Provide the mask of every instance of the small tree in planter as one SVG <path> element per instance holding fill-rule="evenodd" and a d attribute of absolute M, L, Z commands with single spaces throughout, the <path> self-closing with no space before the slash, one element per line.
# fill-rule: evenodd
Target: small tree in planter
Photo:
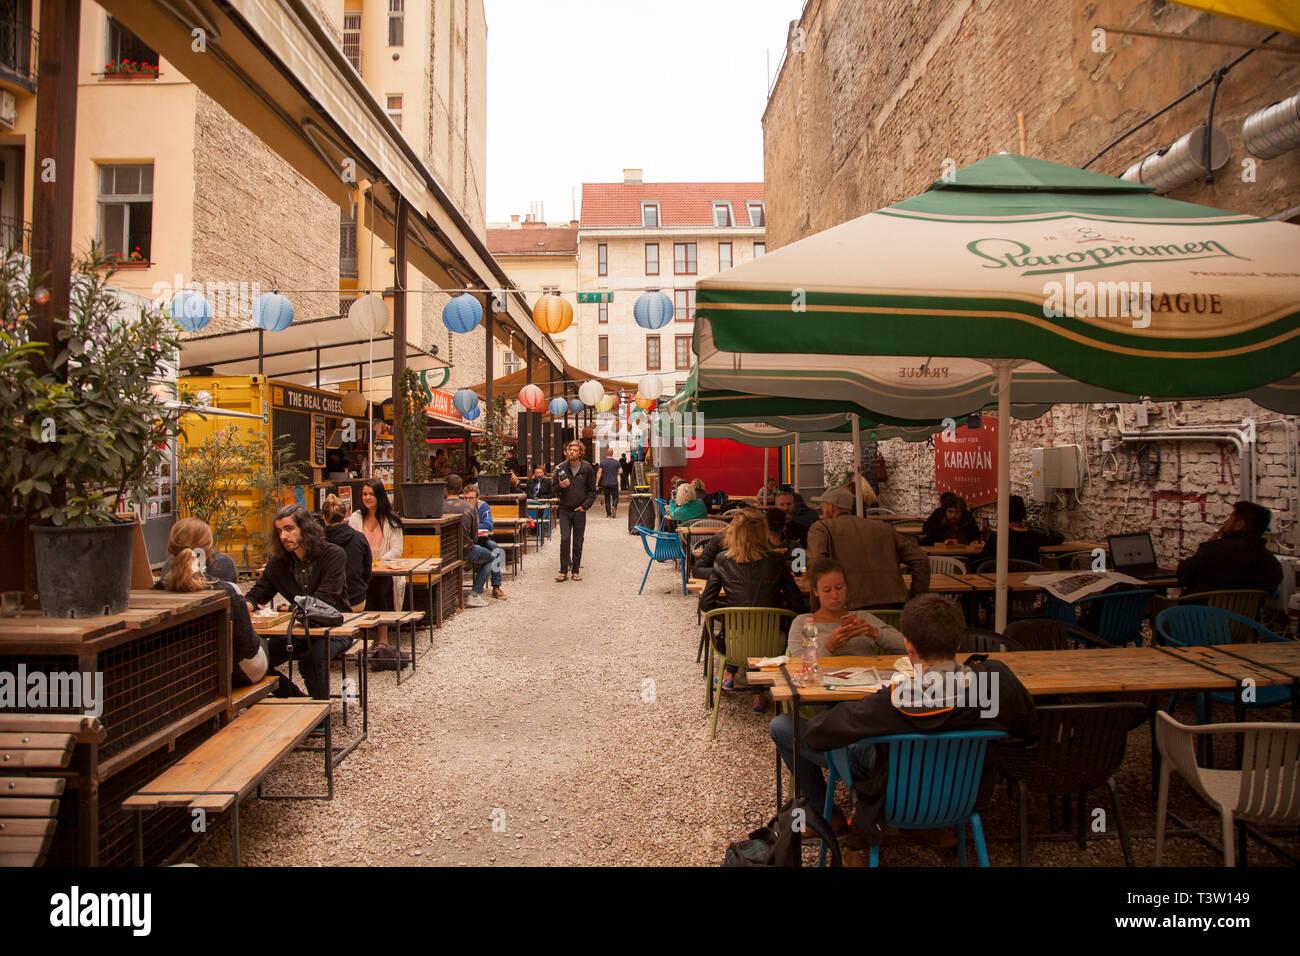
<path fill-rule="evenodd" d="M 409 467 L 406 481 L 401 484 L 402 507 L 406 517 L 441 517 L 446 482 L 432 479 L 427 440 L 427 409 L 428 395 L 416 372 L 408 368 L 404 373 L 400 384 L 398 408 L 405 437 Z"/>
<path fill-rule="evenodd" d="M 77 261 L 68 316 L 55 317 L 57 353 L 51 368 L 41 351 L 45 343 L 31 343 L 28 314 L 34 283 L 23 256 L 8 252 L 0 266 L 0 324 L 17 331 L 5 336 L 28 358 L 26 374 L 8 360 L 0 383 L 0 439 L 11 452 L 0 469 L 0 479 L 14 491 L 7 510 L 10 519 L 27 520 L 35 536 L 38 581 L 44 610 L 49 616 L 86 616 L 124 610 L 129 594 L 134 517 L 123 513 L 130 504 L 143 514 L 151 479 L 166 458 L 169 444 L 180 434 L 179 409 L 167 407 L 169 397 L 159 385 L 166 363 L 177 355 L 180 330 L 166 314 L 153 308 L 141 309 L 137 320 L 121 321 L 121 304 L 105 285 L 112 272 L 99 250 L 93 247 L 90 256 Z"/>
<path fill-rule="evenodd" d="M 485 430 L 483 451 L 480 461 L 480 486 L 484 475 L 496 480 L 490 482 L 492 488 L 482 493 L 489 494 L 505 494 L 509 492 L 509 480 L 506 463 L 509 451 L 506 439 L 509 423 L 506 397 L 498 395 L 486 409 L 484 425 Z"/>

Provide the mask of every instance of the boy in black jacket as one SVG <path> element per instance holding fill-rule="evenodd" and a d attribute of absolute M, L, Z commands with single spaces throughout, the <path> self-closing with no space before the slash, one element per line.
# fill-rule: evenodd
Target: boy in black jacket
<path fill-rule="evenodd" d="M 576 439 L 565 446 L 566 459 L 554 468 L 554 490 L 559 499 L 558 512 L 561 532 L 560 555 L 561 569 L 556 581 L 564 581 L 568 578 L 571 566 L 573 581 L 581 580 L 580 571 L 587 513 L 596 500 L 597 492 L 596 474 L 591 464 L 582 459 L 586 446 Z"/>

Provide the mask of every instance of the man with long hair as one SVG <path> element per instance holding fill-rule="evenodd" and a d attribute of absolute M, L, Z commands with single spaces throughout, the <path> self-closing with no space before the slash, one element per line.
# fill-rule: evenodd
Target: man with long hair
<path fill-rule="evenodd" d="M 560 572 L 556 578 L 557 583 L 567 580 L 572 568 L 572 579 L 579 582 L 587 513 L 595 502 L 597 495 L 597 481 L 594 468 L 581 458 L 585 452 L 585 444 L 574 439 L 565 446 L 566 459 L 555 467 L 555 489 L 559 499 L 558 513 L 561 532 L 560 555 Z"/>

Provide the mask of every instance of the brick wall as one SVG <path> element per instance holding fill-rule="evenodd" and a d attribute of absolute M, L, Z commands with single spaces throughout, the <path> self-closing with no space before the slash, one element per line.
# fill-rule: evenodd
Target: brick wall
<path fill-rule="evenodd" d="M 1017 114 L 1024 111 L 1028 155 L 1079 167 L 1112 140 L 1243 52 L 1238 49 L 1107 34 L 1105 52 L 1093 51 L 1096 24 L 1256 43 L 1267 31 L 1157 0 L 1042 0 L 1032 4 L 966 0 L 951 2 L 809 0 L 763 118 L 768 250 L 914 195 L 940 176 L 945 158 L 961 167 L 1000 150 L 1019 152 Z M 1096 538 L 1117 530 L 1151 530 L 1161 561 L 1171 561 L 1212 533 L 1239 497 L 1239 459 L 1234 448 L 1202 440 L 1159 444 L 1160 466 L 1152 477 L 1140 474 L 1134 445 L 1120 445 L 1115 453 L 1116 477 L 1107 479 L 1100 444 L 1108 428 L 1104 413 L 1085 406 L 1059 406 L 1038 422 L 1016 424 L 1012 433 L 1012 492 L 1030 497 L 1030 448 L 1075 442 L 1086 448 L 1089 471 L 1077 502 L 1041 509 L 1039 517 L 1073 537 Z M 1300 90 L 1300 62 L 1294 58 L 1260 51 L 1229 72 L 1218 92 L 1214 124 L 1227 134 L 1232 153 L 1213 184 L 1191 183 L 1169 193 L 1170 198 L 1269 217 L 1300 206 L 1300 150 L 1246 167 L 1239 126 L 1246 115 Z M 1299 545 L 1287 452 L 1296 435 L 1275 424 L 1257 426 L 1257 501 L 1275 510 L 1274 527 L 1286 545 Z M 881 497 L 883 506 L 926 513 L 936 505 L 933 445 L 892 441 L 880 445 L 890 473 Z M 1119 145 L 1089 168 L 1112 176 L 1205 121 L 1208 87 Z M 1247 416 L 1261 422 L 1282 417 L 1244 400 L 1183 402 L 1151 423 L 1163 428 L 1174 413 L 1191 425 L 1238 424 Z M 826 470 L 832 476 L 848 467 L 849 445 L 826 445 Z M 1134 428 L 1134 408 L 1125 407 L 1126 428 Z"/>

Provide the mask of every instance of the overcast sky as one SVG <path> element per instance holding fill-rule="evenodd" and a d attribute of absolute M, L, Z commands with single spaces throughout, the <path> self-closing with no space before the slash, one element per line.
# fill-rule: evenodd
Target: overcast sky
<path fill-rule="evenodd" d="M 623 167 L 642 167 L 646 181 L 763 181 L 761 116 L 766 104 L 769 65 L 775 75 L 790 20 L 798 19 L 804 0 L 661 0 L 652 4 L 624 0 L 485 0 L 488 29 L 487 217 L 490 222 L 508 221 L 511 213 L 526 214 L 533 200 L 543 200 L 547 221 L 568 221 L 574 192 L 580 204 L 582 182 L 621 182 Z"/>

